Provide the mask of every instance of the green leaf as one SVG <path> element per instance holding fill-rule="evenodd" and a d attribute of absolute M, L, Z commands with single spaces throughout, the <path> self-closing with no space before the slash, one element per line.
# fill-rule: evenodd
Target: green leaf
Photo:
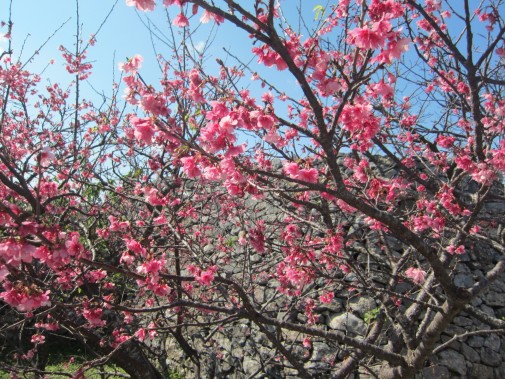
<path fill-rule="evenodd" d="M 378 307 L 369 311 L 364 314 L 364 322 L 368 324 L 375 319 L 376 319 L 380 311 L 380 308 Z"/>
<path fill-rule="evenodd" d="M 321 5 L 316 5 L 313 9 L 313 10 L 315 13 L 314 21 L 315 19 L 316 21 L 321 18 L 324 17 L 325 12 L 325 8 Z"/>
<path fill-rule="evenodd" d="M 238 240 L 239 238 L 235 236 L 232 236 L 224 242 L 224 245 L 227 247 L 233 247 Z"/>

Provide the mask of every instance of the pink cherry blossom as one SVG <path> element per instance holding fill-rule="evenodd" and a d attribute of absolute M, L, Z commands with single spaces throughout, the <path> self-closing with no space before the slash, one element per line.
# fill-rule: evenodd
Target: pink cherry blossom
<path fill-rule="evenodd" d="M 0 243 L 0 256 L 5 262 L 9 264 L 18 265 L 22 262 L 30 263 L 34 254 L 36 249 L 34 246 L 23 243 L 10 239 Z"/>
<path fill-rule="evenodd" d="M 307 169 L 300 169 L 298 164 L 294 162 L 291 162 L 284 165 L 284 170 L 291 178 L 300 180 L 311 183 L 316 183 L 318 180 L 318 173 L 317 169 L 313 168 Z"/>
<path fill-rule="evenodd" d="M 83 311 L 83 315 L 90 325 L 94 327 L 100 327 L 105 325 L 105 320 L 102 320 L 103 312 L 102 308 L 87 308 Z"/>
<path fill-rule="evenodd" d="M 146 336 L 146 330 L 143 328 L 141 328 L 137 330 L 134 335 L 140 342 L 143 342 L 145 340 Z"/>
<path fill-rule="evenodd" d="M 311 169 L 302 169 L 298 172 L 297 177 L 297 179 L 307 182 L 312 183 L 317 183 L 318 179 L 318 173 L 317 169 L 313 168 L 309 168 Z"/>
<path fill-rule="evenodd" d="M 183 163 L 183 170 L 189 178 L 193 178 L 198 177 L 202 174 L 201 173 L 200 169 L 197 167 L 196 163 L 197 164 L 196 160 L 194 156 L 189 156 L 191 157 L 187 157 L 181 158 L 181 162 Z"/>
<path fill-rule="evenodd" d="M 134 116 L 129 119 L 131 123 L 134 127 L 134 135 L 137 140 L 142 141 L 148 145 L 152 143 L 152 140 L 155 134 L 155 128 L 152 123 L 151 119 L 146 118 L 142 119 Z"/>
<path fill-rule="evenodd" d="M 55 157 L 50 148 L 48 147 L 44 147 L 40 153 L 39 157 L 39 161 L 41 166 L 46 167 L 50 165 L 51 163 L 55 158 Z"/>
<path fill-rule="evenodd" d="M 9 272 L 8 268 L 4 265 L 0 265 L 0 282 L 3 282 L 9 274 Z"/>
<path fill-rule="evenodd" d="M 79 235 L 77 234 L 73 234 L 70 239 L 65 242 L 65 246 L 67 251 L 71 256 L 75 256 L 79 254 L 83 250 L 83 246 L 82 245 L 79 241 Z"/>
<path fill-rule="evenodd" d="M 200 22 L 204 24 L 209 22 L 210 20 L 214 20 L 214 22 L 218 25 L 224 22 L 224 18 L 221 16 L 210 12 L 206 10 L 205 9 L 200 19 Z"/>
<path fill-rule="evenodd" d="M 147 94 L 143 95 L 140 102 L 142 107 L 145 111 L 157 116 L 162 115 L 166 115 L 170 112 L 166 106 L 166 102 L 160 96 L 156 96 L 152 94 Z"/>
<path fill-rule="evenodd" d="M 41 334 L 37 333 L 37 334 L 32 335 L 31 340 L 32 343 L 36 345 L 39 345 L 44 343 L 45 341 L 45 336 Z"/>
<path fill-rule="evenodd" d="M 196 280 L 202 285 L 207 286 L 211 285 L 214 280 L 214 273 L 210 270 L 205 270 L 207 271 L 203 271 L 200 275 L 196 277 Z"/>
<path fill-rule="evenodd" d="M 137 54 L 131 58 L 125 63 L 119 63 L 119 69 L 126 72 L 127 73 L 134 74 L 141 68 L 143 60 L 142 56 Z"/>
<path fill-rule="evenodd" d="M 451 245 L 447 247 L 447 252 L 452 255 L 454 254 L 458 255 L 463 254 L 465 253 L 465 249 L 464 245 L 454 246 L 455 245 Z"/>
<path fill-rule="evenodd" d="M 131 239 L 124 241 L 126 242 L 126 246 L 128 249 L 129 250 L 136 254 L 141 255 L 145 255 L 146 251 L 144 247 L 137 241 L 132 239 Z"/>
<path fill-rule="evenodd" d="M 49 306 L 51 304 L 49 297 L 50 291 L 43 292 L 33 285 L 31 286 L 26 286 L 21 283 L 17 283 L 14 285 L 9 282 L 5 282 L 4 285 L 5 292 L 0 293 L 0 298 L 7 303 L 21 312 L 30 312 L 35 309 L 45 306 Z"/>
<path fill-rule="evenodd" d="M 180 27 L 184 27 L 189 26 L 189 21 L 186 16 L 182 13 L 180 13 L 174 18 L 173 23 L 174 25 Z"/>
<path fill-rule="evenodd" d="M 425 280 L 426 276 L 426 272 L 424 270 L 413 267 L 409 267 L 405 272 L 405 275 L 413 281 L 414 283 L 419 284 L 423 284 Z"/>
<path fill-rule="evenodd" d="M 134 6 L 139 10 L 146 12 L 147 11 L 153 11 L 155 7 L 155 1 L 153 0 L 126 0 L 126 5 L 129 6 Z"/>
<path fill-rule="evenodd" d="M 166 7 L 173 6 L 171 5 L 176 5 L 180 7 L 185 3 L 185 0 L 163 0 L 163 5 Z"/>
<path fill-rule="evenodd" d="M 320 296 L 319 299 L 322 303 L 328 304 L 331 303 L 334 297 L 334 293 L 333 292 L 329 292 L 325 294 Z"/>
<path fill-rule="evenodd" d="M 383 46 L 386 41 L 387 33 L 391 27 L 391 25 L 388 21 L 383 20 L 373 23 L 371 29 L 367 26 L 353 29 L 349 33 L 352 42 L 358 47 L 364 49 L 376 49 Z"/>

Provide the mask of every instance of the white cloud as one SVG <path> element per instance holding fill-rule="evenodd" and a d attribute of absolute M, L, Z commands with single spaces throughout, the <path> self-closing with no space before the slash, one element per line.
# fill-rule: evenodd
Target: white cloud
<path fill-rule="evenodd" d="M 205 43 L 204 41 L 200 41 L 195 44 L 194 49 L 196 52 L 200 54 L 203 53 L 203 52 L 205 48 Z"/>

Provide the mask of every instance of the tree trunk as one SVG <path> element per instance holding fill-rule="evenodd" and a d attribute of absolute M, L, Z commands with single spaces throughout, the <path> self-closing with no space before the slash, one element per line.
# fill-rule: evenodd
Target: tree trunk
<path fill-rule="evenodd" d="M 145 355 L 137 342 L 130 340 L 123 345 L 112 357 L 112 362 L 114 363 L 123 369 L 130 375 L 132 379 L 163 379 L 163 375 L 157 370 Z"/>

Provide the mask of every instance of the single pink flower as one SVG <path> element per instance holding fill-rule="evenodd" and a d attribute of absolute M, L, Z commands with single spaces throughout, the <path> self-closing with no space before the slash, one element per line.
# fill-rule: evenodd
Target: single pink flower
<path fill-rule="evenodd" d="M 300 170 L 300 169 L 297 163 L 293 162 L 291 162 L 284 165 L 284 172 L 288 174 L 290 177 L 295 178 L 296 178 Z"/>
<path fill-rule="evenodd" d="M 415 284 L 420 284 L 424 283 L 426 277 L 426 273 L 424 270 L 412 267 L 411 267 L 406 270 L 405 275 L 412 280 Z"/>
<path fill-rule="evenodd" d="M 181 14 L 177 15 L 173 21 L 173 24 L 179 27 L 184 27 L 189 26 L 189 21 L 187 18 L 184 14 L 180 13 Z"/>
<path fill-rule="evenodd" d="M 309 169 L 301 169 L 297 175 L 297 179 L 307 182 L 313 183 L 317 183 L 318 179 L 318 173 L 317 169 L 313 168 Z"/>
<path fill-rule="evenodd" d="M 40 153 L 39 160 L 41 166 L 43 167 L 47 167 L 55 158 L 54 154 L 52 153 L 50 148 L 48 147 L 44 147 Z"/>
<path fill-rule="evenodd" d="M 78 254 L 83 250 L 83 246 L 82 245 L 79 241 L 79 235 L 77 234 L 73 234 L 71 238 L 65 242 L 65 246 L 67 251 L 70 255 L 74 256 Z"/>
<path fill-rule="evenodd" d="M 152 138 L 154 137 L 155 133 L 154 127 L 150 119 L 146 118 L 142 119 L 135 116 L 130 119 L 131 124 L 135 127 L 134 135 L 137 140 L 142 141 L 147 144 L 152 144 Z"/>
<path fill-rule="evenodd" d="M 190 157 L 185 157 L 181 158 L 181 162 L 183 163 L 183 170 L 189 178 L 195 178 L 200 176 L 201 175 L 201 171 L 200 170 L 197 166 L 197 161 L 196 161 L 194 156 L 188 156 Z"/>
<path fill-rule="evenodd" d="M 142 108 L 147 112 L 149 112 L 155 115 L 165 115 L 170 112 L 166 106 L 165 102 L 161 97 L 151 94 L 147 94 L 142 96 L 141 103 Z"/>
<path fill-rule="evenodd" d="M 119 69 L 128 73 L 135 73 L 141 68 L 143 60 L 142 56 L 137 54 L 131 58 L 125 63 L 120 62 L 119 65 Z"/>
<path fill-rule="evenodd" d="M 386 35 L 382 35 L 378 32 L 372 30 L 365 26 L 366 27 L 360 28 L 356 28 L 350 31 L 349 34 L 352 39 L 352 41 L 358 48 L 367 49 L 375 49 L 384 45 L 386 39 Z"/>
<path fill-rule="evenodd" d="M 129 6 L 134 6 L 139 10 L 146 12 L 147 11 L 153 11 L 155 7 L 155 1 L 153 0 L 126 0 L 126 5 Z"/>
<path fill-rule="evenodd" d="M 180 7 L 184 4 L 185 0 L 163 0 L 163 5 L 166 7 L 168 7 L 172 5 L 178 5 Z"/>
<path fill-rule="evenodd" d="M 126 241 L 125 240 L 127 249 L 131 251 L 136 254 L 140 254 L 143 255 L 145 254 L 145 250 L 139 242 L 135 240 L 131 239 Z"/>
<path fill-rule="evenodd" d="M 146 330 L 143 328 L 141 328 L 136 331 L 134 335 L 140 342 L 143 342 L 145 340 L 146 336 Z"/>
<path fill-rule="evenodd" d="M 97 308 L 93 309 L 84 309 L 83 314 L 84 318 L 88 321 L 90 325 L 96 327 L 100 327 L 105 325 L 105 321 L 101 319 L 103 314 L 103 310 L 100 308 Z"/>
<path fill-rule="evenodd" d="M 200 275 L 196 277 L 196 279 L 201 285 L 208 286 L 214 281 L 214 271 L 210 269 L 209 270 L 203 271 Z"/>

